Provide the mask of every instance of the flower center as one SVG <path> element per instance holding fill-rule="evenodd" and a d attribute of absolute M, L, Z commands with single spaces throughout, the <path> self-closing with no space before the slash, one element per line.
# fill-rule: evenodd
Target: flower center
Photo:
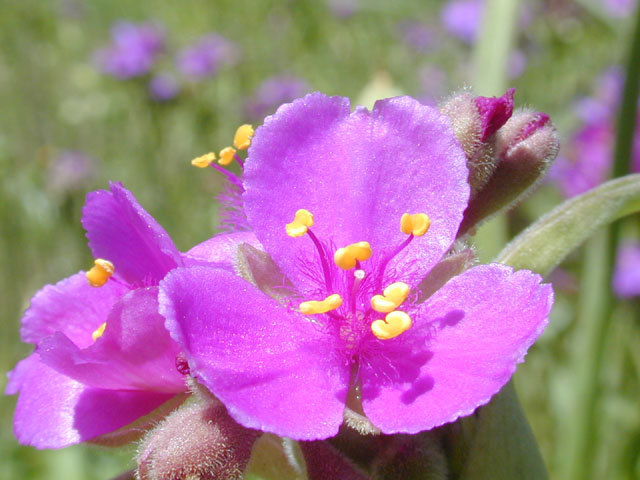
<path fill-rule="evenodd" d="M 330 318 L 340 322 L 339 329 L 341 336 L 348 340 L 350 345 L 354 344 L 354 336 L 360 329 L 357 324 L 365 323 L 368 331 L 380 340 L 387 340 L 397 337 L 409 329 L 412 324 L 411 317 L 405 312 L 398 309 L 410 295 L 410 286 L 402 282 L 394 282 L 381 289 L 386 268 L 391 260 L 409 245 L 414 237 L 421 236 L 428 231 L 430 224 L 429 218 L 425 213 L 403 214 L 400 221 L 400 230 L 409 236 L 389 254 L 380 256 L 374 264 L 363 266 L 362 262 L 372 259 L 373 251 L 369 242 L 362 241 L 339 248 L 333 254 L 333 267 L 329 261 L 329 257 L 324 246 L 310 229 L 314 224 L 313 214 L 305 209 L 300 209 L 295 214 L 294 220 L 286 225 L 286 233 L 293 238 L 308 235 L 318 252 L 324 278 L 327 296 L 322 300 L 311 300 L 303 302 L 299 305 L 299 312 L 305 315 L 327 314 Z M 368 283 L 367 288 L 362 289 L 365 279 L 373 280 Z M 353 276 L 345 276 L 345 272 L 353 270 Z M 365 302 L 359 301 L 362 295 L 368 296 Z M 341 274 L 344 278 L 344 282 L 338 281 Z M 382 320 L 380 313 L 386 314 Z"/>

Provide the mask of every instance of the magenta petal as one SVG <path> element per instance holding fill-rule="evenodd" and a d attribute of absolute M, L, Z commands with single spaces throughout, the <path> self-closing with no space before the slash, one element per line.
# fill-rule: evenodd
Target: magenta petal
<path fill-rule="evenodd" d="M 81 348 L 92 344 L 91 333 L 107 319 L 107 315 L 113 305 L 127 290 L 123 285 L 110 281 L 100 288 L 90 287 L 84 272 L 80 272 L 53 285 L 47 285 L 37 292 L 31 300 L 31 304 L 22 318 L 21 337 L 24 342 L 37 344 L 44 338 L 52 335 L 59 330 Z"/>
<path fill-rule="evenodd" d="M 59 448 L 91 439 L 97 436 L 114 431 L 147 414 L 169 399 L 171 395 L 148 392 L 114 391 L 88 388 L 48 367 L 40 362 L 37 354 L 33 354 L 18 364 L 11 374 L 7 393 L 19 393 L 14 419 L 14 432 L 20 443 L 40 448 Z"/>
<path fill-rule="evenodd" d="M 489 136 L 493 134 L 504 125 L 511 116 L 513 111 L 515 88 L 510 88 L 502 97 L 484 97 L 480 96 L 475 98 L 475 103 L 481 118 L 482 126 L 482 132 L 480 141 L 485 141 Z"/>
<path fill-rule="evenodd" d="M 175 359 L 180 350 L 164 328 L 164 319 L 158 314 L 157 293 L 157 286 L 130 292 L 114 305 L 106 321 L 107 325 L 104 334 L 93 345 L 81 350 L 61 332 L 42 340 L 37 349 L 43 363 L 63 374 L 92 387 L 109 389 L 140 390 L 177 393 L 186 390 L 184 380 L 175 367 Z"/>
<path fill-rule="evenodd" d="M 215 264 L 216 267 L 232 267 L 236 261 L 238 245 L 245 243 L 257 248 L 263 249 L 255 236 L 252 232 L 235 232 L 233 233 L 217 235 L 195 246 L 183 255 L 184 266 L 192 266 L 210 264 Z"/>
<path fill-rule="evenodd" d="M 159 297 L 160 311 L 167 319 L 167 328 L 186 353 L 192 373 L 226 405 L 231 416 L 242 425 L 301 440 L 325 438 L 335 435 L 342 421 L 349 378 L 349 366 L 336 352 L 335 339 L 302 315 L 289 311 L 250 284 L 226 271 L 203 267 L 173 270 L 161 283 Z"/>
<path fill-rule="evenodd" d="M 338 247 L 360 241 L 368 241 L 376 252 L 382 247 L 396 247 L 407 237 L 400 232 L 400 218 L 403 213 L 425 212 L 431 217 L 431 230 L 423 237 L 417 238 L 399 258 L 396 268 L 409 261 L 422 273 L 426 273 L 451 245 L 468 199 L 469 191 L 465 156 L 454 136 L 448 120 L 436 110 L 408 97 L 398 97 L 377 102 L 371 113 L 360 107 L 350 114 L 348 99 L 315 93 L 283 106 L 256 131 L 245 168 L 245 187 L 244 204 L 248 220 L 258 239 L 287 276 L 303 288 L 306 280 L 297 265 L 300 259 L 314 254 L 313 243 L 307 238 L 289 238 L 285 232 L 285 225 L 293 220 L 295 212 L 302 207 L 309 210 L 316 216 L 312 231 L 322 240 L 331 241 Z"/>
<path fill-rule="evenodd" d="M 119 183 L 111 182 L 109 190 L 100 190 L 88 194 L 83 210 L 82 223 L 86 231 L 92 253 L 97 258 L 103 258 L 112 262 L 115 267 L 115 274 L 130 284 L 136 286 L 157 284 L 169 270 L 181 265 L 180 254 L 167 233 L 139 204 L 133 195 Z"/>
<path fill-rule="evenodd" d="M 453 279 L 424 303 L 414 317 L 414 325 L 410 331 L 414 338 L 422 334 L 427 339 L 422 346 L 413 342 L 413 351 L 396 350 L 395 359 L 385 355 L 384 361 L 393 362 L 397 371 L 414 373 L 399 376 L 399 381 L 388 381 L 378 373 L 386 366 L 376 363 L 374 359 L 361 367 L 364 411 L 373 423 L 385 433 L 412 433 L 433 428 L 470 413 L 477 407 L 486 403 L 509 379 L 529 348 L 544 329 L 554 299 L 551 285 L 540 285 L 541 277 L 526 270 L 513 272 L 511 268 L 497 264 L 476 267 Z"/>

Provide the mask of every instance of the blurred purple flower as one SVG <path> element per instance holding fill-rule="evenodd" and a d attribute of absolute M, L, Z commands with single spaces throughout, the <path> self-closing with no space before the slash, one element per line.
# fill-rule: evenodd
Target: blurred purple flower
<path fill-rule="evenodd" d="M 584 123 L 565 146 L 563 151 L 549 173 L 549 180 L 556 183 L 565 196 L 575 196 L 595 187 L 607 179 L 612 162 L 615 137 L 615 114 L 618 106 L 623 81 L 620 71 L 616 68 L 610 68 L 599 77 L 595 95 L 591 97 L 583 97 L 577 101 L 574 108 L 577 115 Z M 634 140 L 630 168 L 631 172 L 640 172 L 640 122 L 637 122 L 636 133 Z M 640 120 L 640 110 L 638 110 L 638 120 Z"/>
<path fill-rule="evenodd" d="M 436 106 L 447 90 L 448 85 L 446 73 L 442 70 L 435 66 L 427 65 L 420 68 L 418 74 L 420 89 L 420 93 L 417 98 L 424 104 L 431 106 Z"/>
<path fill-rule="evenodd" d="M 637 6 L 637 0 L 601 0 L 605 11 L 613 17 L 624 17 L 630 15 L 634 10 Z"/>
<path fill-rule="evenodd" d="M 585 126 L 573 136 L 563 155 L 559 157 L 549 173 L 549 178 L 557 184 L 565 196 L 570 197 L 581 194 L 603 182 L 607 177 L 611 163 L 611 159 L 614 136 L 613 130 L 607 122 Z"/>
<path fill-rule="evenodd" d="M 447 3 L 441 11 L 441 21 L 445 29 L 452 35 L 458 38 L 468 44 L 471 44 L 475 42 L 484 14 L 484 0 L 454 0 Z"/>
<path fill-rule="evenodd" d="M 640 242 L 633 240 L 627 240 L 619 246 L 612 284 L 612 287 L 616 295 L 621 298 L 628 298 L 640 295 Z"/>
<path fill-rule="evenodd" d="M 620 97 L 624 80 L 624 74 L 618 66 L 609 68 L 598 77 L 595 91 L 592 96 L 578 98 L 574 104 L 574 112 L 583 122 L 591 124 L 609 121 L 615 113 Z"/>
<path fill-rule="evenodd" d="M 262 118 L 274 112 L 277 107 L 282 104 L 305 95 L 310 89 L 305 80 L 295 76 L 284 74 L 268 78 L 260 85 L 252 97 L 247 103 L 246 108 L 248 115 L 253 118 Z"/>
<path fill-rule="evenodd" d="M 437 35 L 433 30 L 423 23 L 418 21 L 402 21 L 398 27 L 398 31 L 405 43 L 417 52 L 428 52 L 435 46 L 438 39 Z"/>
<path fill-rule="evenodd" d="M 97 65 L 103 72 L 120 79 L 126 79 L 146 74 L 150 71 L 159 53 L 164 50 L 165 38 L 163 30 L 155 24 L 147 23 L 137 24 L 129 22 L 117 22 L 111 30 L 112 43 L 105 48 L 99 50 L 93 55 Z"/>
<path fill-rule="evenodd" d="M 151 78 L 149 85 L 149 94 L 154 100 L 161 101 L 167 101 L 176 97 L 180 90 L 180 86 L 175 76 L 169 73 L 160 73 Z"/>
<path fill-rule="evenodd" d="M 238 49 L 235 44 L 219 34 L 211 33 L 203 36 L 194 44 L 184 49 L 178 54 L 177 63 L 177 67 L 184 76 L 197 80 L 216 75 L 222 66 L 236 63 L 239 55 Z"/>
<path fill-rule="evenodd" d="M 56 193 L 64 193 L 84 189 L 89 181 L 96 175 L 96 162 L 94 158 L 84 152 L 73 150 L 64 150 L 54 157 L 47 170 L 47 183 L 49 188 Z"/>
<path fill-rule="evenodd" d="M 613 160 L 613 152 L 615 137 L 615 131 L 611 122 L 602 122 L 598 124 L 587 125 L 574 135 L 564 155 L 559 157 L 549 174 L 550 180 L 555 181 L 566 197 L 570 197 L 581 194 L 599 185 L 607 179 Z M 633 141 L 630 171 L 634 173 L 640 173 L 640 111 L 636 122 L 638 126 Z"/>
<path fill-rule="evenodd" d="M 522 50 L 516 49 L 512 51 L 510 56 L 507 68 L 507 72 L 510 78 L 514 79 L 522 75 L 527 65 L 527 58 L 525 54 Z"/>
<path fill-rule="evenodd" d="M 603 123 L 608 121 L 612 116 L 612 106 L 609 102 L 605 102 L 595 97 L 589 96 L 577 98 L 573 105 L 573 110 L 577 116 L 585 123 Z"/>
<path fill-rule="evenodd" d="M 327 4 L 330 11 L 334 16 L 338 18 L 345 19 L 355 15 L 360 8 L 359 0 L 327 0 Z"/>
<path fill-rule="evenodd" d="M 475 42 L 483 21 L 485 6 L 485 0 L 452 0 L 443 7 L 440 13 L 440 17 L 443 27 L 452 35 L 470 45 Z M 523 30 L 527 28 L 533 19 L 532 9 L 528 5 L 523 4 L 518 13 L 518 22 L 519 28 Z"/>

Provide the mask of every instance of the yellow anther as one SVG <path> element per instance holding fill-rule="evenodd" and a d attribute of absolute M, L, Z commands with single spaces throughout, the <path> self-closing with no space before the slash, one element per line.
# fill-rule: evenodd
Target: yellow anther
<path fill-rule="evenodd" d="M 248 148 L 251 144 L 251 140 L 254 134 L 254 130 L 251 124 L 245 124 L 238 127 L 235 133 L 233 144 L 238 150 L 244 150 Z"/>
<path fill-rule="evenodd" d="M 219 153 L 220 159 L 219 157 L 218 164 L 223 165 L 225 166 L 230 164 L 233 160 L 235 156 L 236 150 L 232 147 L 224 147 Z"/>
<path fill-rule="evenodd" d="M 371 325 L 371 331 L 378 339 L 385 340 L 394 338 L 406 331 L 411 327 L 412 321 L 409 315 L 401 311 L 392 311 L 386 315 L 384 320 L 380 319 L 374 321 Z"/>
<path fill-rule="evenodd" d="M 112 275 L 114 271 L 114 265 L 110 262 L 106 260 L 98 258 L 94 261 L 94 265 L 86 274 L 86 276 L 90 286 L 95 287 L 99 287 L 103 286 Z"/>
<path fill-rule="evenodd" d="M 107 324 L 108 323 L 104 322 L 92 333 L 92 338 L 94 342 L 103 335 L 106 328 Z"/>
<path fill-rule="evenodd" d="M 329 311 L 334 310 L 341 306 L 343 301 L 339 294 L 332 294 L 326 298 L 322 301 L 310 301 L 304 302 L 299 305 L 299 311 L 303 314 L 307 315 L 314 314 L 318 314 L 325 313 Z"/>
<path fill-rule="evenodd" d="M 414 214 L 404 213 L 401 218 L 401 229 L 402 233 L 408 234 L 412 234 L 415 236 L 421 236 L 425 234 L 428 230 L 430 226 L 430 220 L 428 216 L 424 213 L 420 213 Z"/>
<path fill-rule="evenodd" d="M 334 255 L 334 261 L 337 266 L 342 269 L 347 270 L 354 268 L 357 261 L 364 261 L 370 258 L 372 254 L 372 250 L 369 243 L 364 241 L 348 245 L 349 246 L 337 250 Z"/>
<path fill-rule="evenodd" d="M 294 237 L 298 237 L 303 235 L 307 233 L 308 228 L 313 226 L 314 222 L 313 214 L 305 209 L 300 209 L 296 212 L 294 220 L 290 223 L 286 224 L 286 232 L 288 236 Z"/>
<path fill-rule="evenodd" d="M 205 168 L 209 166 L 214 160 L 215 162 L 216 157 L 215 153 L 211 152 L 209 153 L 208 153 L 193 159 L 191 162 L 192 165 L 199 168 Z"/>
<path fill-rule="evenodd" d="M 406 299 L 410 291 L 410 289 L 408 285 L 402 282 L 397 282 L 390 285 L 383 291 L 383 295 L 375 295 L 371 300 L 371 305 L 373 309 L 379 312 L 386 313 L 391 312 L 400 306 Z"/>

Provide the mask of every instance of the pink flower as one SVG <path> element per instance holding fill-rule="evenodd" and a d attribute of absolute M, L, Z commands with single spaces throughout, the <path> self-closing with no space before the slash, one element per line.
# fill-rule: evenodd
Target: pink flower
<path fill-rule="evenodd" d="M 180 350 L 164 328 L 164 320 L 158 313 L 157 293 L 159 281 L 175 267 L 212 263 L 224 268 L 235 249 L 234 237 L 252 243 L 250 234 L 214 238 L 183 254 L 178 251 L 168 234 L 138 203 L 132 194 L 118 183 L 112 183 L 109 189 L 90 193 L 84 206 L 82 220 L 93 256 L 106 260 L 116 268 L 112 277 L 97 271 L 98 288 L 90 286 L 85 272 L 80 272 L 53 285 L 47 285 L 35 294 L 22 320 L 21 339 L 35 346 L 35 352 L 20 362 L 10 374 L 6 394 L 19 393 L 14 420 L 14 430 L 19 442 L 41 448 L 57 448 L 92 439 L 120 428 L 147 414 L 186 388 L 183 377 L 176 368 L 176 356 Z"/>
<path fill-rule="evenodd" d="M 452 247 L 469 198 L 466 159 L 446 116 L 406 96 L 379 101 L 371 112 L 359 106 L 352 113 L 347 99 L 315 93 L 283 106 L 256 131 L 244 169 L 243 205 L 247 220 L 268 255 L 253 251 L 262 262 L 238 262 L 244 278 L 228 270 L 201 266 L 175 269 L 160 283 L 159 303 L 168 328 L 187 356 L 191 373 L 225 404 L 231 416 L 243 426 L 302 440 L 327 438 L 337 433 L 347 406 L 362 411 L 382 433 L 413 433 L 433 428 L 469 414 L 486 402 L 505 384 L 545 326 L 552 303 L 552 289 L 536 274 L 496 264 L 478 266 L 453 277 L 436 267 Z"/>

